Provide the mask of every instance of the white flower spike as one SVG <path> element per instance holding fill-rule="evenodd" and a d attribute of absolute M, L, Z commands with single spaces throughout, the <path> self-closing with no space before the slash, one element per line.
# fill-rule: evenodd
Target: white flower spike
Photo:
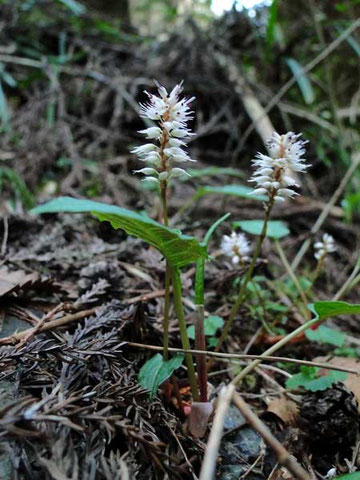
<path fill-rule="evenodd" d="M 184 149 L 190 137 L 194 134 L 187 127 L 187 122 L 192 119 L 191 103 L 195 97 L 179 99 L 183 89 L 182 82 L 176 85 L 169 94 L 164 87 L 157 83 L 158 96 L 145 92 L 149 99 L 148 103 L 140 104 L 140 116 L 157 122 L 157 126 L 150 127 L 140 131 L 148 139 L 153 140 L 159 144 L 146 143 L 145 145 L 134 148 L 131 152 L 137 155 L 139 160 L 147 162 L 152 168 L 150 169 L 140 169 L 133 173 L 142 173 L 151 177 L 152 180 L 159 183 L 163 182 L 167 183 L 173 178 L 181 176 L 188 175 L 186 171 L 182 169 L 172 167 L 172 163 L 176 162 L 181 163 L 189 161 L 193 161 Z M 155 173 L 151 170 L 157 169 Z"/>
<path fill-rule="evenodd" d="M 226 235 L 223 236 L 221 244 L 221 249 L 224 254 L 232 258 L 232 263 L 237 264 L 241 263 L 239 261 L 247 260 L 251 251 L 250 245 L 245 235 L 246 234 L 232 232 L 230 236 Z"/>
<path fill-rule="evenodd" d="M 302 135 L 291 132 L 281 135 L 274 132 L 268 143 L 268 147 L 269 155 L 258 153 L 253 161 L 256 170 L 249 182 L 255 182 L 256 187 L 252 194 L 265 194 L 277 201 L 284 201 L 286 197 L 291 198 L 298 194 L 294 191 L 293 187 L 299 186 L 289 174 L 292 172 L 305 172 L 309 165 L 306 165 L 303 156 L 305 152 L 304 145 L 308 142 L 298 139 Z"/>
<path fill-rule="evenodd" d="M 314 256 L 317 260 L 319 260 L 325 256 L 326 254 L 335 252 L 337 250 L 334 239 L 331 235 L 325 233 L 322 238 L 322 241 L 319 241 L 314 244 L 315 253 Z"/>

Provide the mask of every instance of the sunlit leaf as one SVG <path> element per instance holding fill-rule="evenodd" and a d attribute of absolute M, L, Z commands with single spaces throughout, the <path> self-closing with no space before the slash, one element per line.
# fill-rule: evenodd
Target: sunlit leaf
<path fill-rule="evenodd" d="M 309 340 L 314 341 L 321 343 L 329 344 L 333 345 L 337 347 L 343 347 L 346 337 L 345 333 L 330 328 L 324 325 L 320 325 L 316 330 L 308 330 L 304 333 Z"/>
<path fill-rule="evenodd" d="M 206 247 L 202 245 L 196 238 L 186 235 L 182 235 L 180 231 L 168 228 L 151 219 L 136 212 L 113 205 L 105 204 L 88 200 L 84 200 L 67 197 L 60 197 L 36 208 L 31 212 L 36 214 L 62 212 L 73 213 L 90 213 L 101 221 L 108 221 L 116 229 L 123 229 L 129 234 L 134 236 L 140 238 L 160 251 L 173 267 L 179 268 L 202 258 L 207 259 Z"/>
<path fill-rule="evenodd" d="M 342 475 L 334 478 L 333 480 L 360 480 L 360 471 L 356 472 L 354 472 Z"/>
<path fill-rule="evenodd" d="M 150 398 L 153 398 L 159 386 L 163 383 L 173 374 L 175 370 L 181 366 L 184 356 L 179 353 L 166 362 L 159 353 L 147 361 L 141 368 L 138 376 L 138 380 L 141 386 L 150 391 Z"/>
<path fill-rule="evenodd" d="M 282 238 L 290 234 L 290 231 L 285 223 L 281 221 L 273 220 L 275 221 L 268 221 L 267 227 L 267 231 L 266 236 L 271 238 L 278 239 Z M 264 222 L 263 220 L 245 220 L 241 221 L 237 221 L 233 222 L 233 228 L 239 227 L 246 232 L 250 234 L 257 235 L 261 234 Z"/>
<path fill-rule="evenodd" d="M 314 320 L 318 319 L 319 321 L 333 316 L 345 315 L 349 314 L 352 315 L 356 314 L 360 314 L 360 304 L 350 304 L 345 302 L 339 301 L 318 301 L 307 306 L 315 315 Z"/>
<path fill-rule="evenodd" d="M 291 389 L 296 389 L 302 387 L 309 391 L 316 391 L 325 390 L 335 383 L 340 381 L 344 381 L 347 377 L 347 373 L 339 371 L 331 371 L 328 375 L 316 377 L 318 369 L 314 367 L 301 366 L 300 373 L 294 375 L 286 381 L 286 388 Z"/>

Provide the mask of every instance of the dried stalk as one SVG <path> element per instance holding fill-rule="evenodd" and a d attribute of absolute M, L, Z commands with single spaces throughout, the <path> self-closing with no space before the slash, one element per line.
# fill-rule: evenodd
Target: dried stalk
<path fill-rule="evenodd" d="M 296 460 L 283 446 L 274 436 L 268 428 L 250 408 L 237 392 L 234 392 L 232 400 L 235 405 L 248 422 L 250 426 L 260 434 L 264 440 L 274 451 L 278 457 L 278 461 L 292 473 L 294 477 L 303 480 L 311 480 L 310 476 L 306 471 Z"/>
<path fill-rule="evenodd" d="M 199 480 L 212 480 L 215 474 L 217 458 L 221 440 L 225 418 L 228 409 L 232 398 L 236 388 L 232 385 L 228 385 L 227 387 L 224 387 L 220 394 L 212 429 L 209 437 L 201 470 Z"/>
<path fill-rule="evenodd" d="M 41 326 L 41 327 L 38 331 L 37 327 L 31 328 L 0 339 L 0 345 L 5 344 L 14 344 L 20 341 L 25 338 L 29 335 L 36 329 L 36 334 L 45 331 L 50 330 L 57 327 L 63 326 L 72 322 L 92 315 L 96 312 L 96 308 L 91 309 L 86 310 L 73 314 L 65 315 L 64 317 L 50 321 Z"/>

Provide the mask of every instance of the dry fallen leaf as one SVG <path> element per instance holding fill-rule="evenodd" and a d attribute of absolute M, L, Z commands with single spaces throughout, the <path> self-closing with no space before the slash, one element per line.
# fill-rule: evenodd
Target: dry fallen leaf
<path fill-rule="evenodd" d="M 191 409 L 188 421 L 188 427 L 191 434 L 197 438 L 201 438 L 205 435 L 208 425 L 209 419 L 213 411 L 213 407 L 212 403 L 208 402 L 192 402 Z"/>
<path fill-rule="evenodd" d="M 35 272 L 29 274 L 22 270 L 18 270 L 10 272 L 5 266 L 4 268 L 0 268 L 0 297 L 7 295 L 16 295 L 19 291 L 27 289 L 43 287 L 47 288 L 51 286 L 52 289 L 59 289 L 59 285 L 56 286 L 51 279 L 47 278 L 43 279 L 39 274 Z"/>
<path fill-rule="evenodd" d="M 349 374 L 344 382 L 342 382 L 354 395 L 359 405 L 359 410 L 360 412 L 360 360 L 355 358 L 334 356 L 336 357 L 320 356 L 313 359 L 314 362 L 331 362 L 335 366 L 358 370 L 359 371 L 359 375 L 353 374 Z M 329 370 L 325 369 L 321 369 L 319 373 L 323 375 L 329 374 Z"/>
<path fill-rule="evenodd" d="M 280 396 L 280 397 L 273 400 L 269 403 L 267 411 L 273 413 L 278 417 L 287 425 L 295 425 L 297 420 L 298 412 L 298 405 L 293 401 L 288 398 L 284 395 Z"/>

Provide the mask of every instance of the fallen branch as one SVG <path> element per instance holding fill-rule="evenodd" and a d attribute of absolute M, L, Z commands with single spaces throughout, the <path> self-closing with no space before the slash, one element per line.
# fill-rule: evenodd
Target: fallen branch
<path fill-rule="evenodd" d="M 42 332 L 68 324 L 94 314 L 96 310 L 96 308 L 86 310 L 82 311 L 72 314 L 66 315 L 64 317 L 50 321 L 42 325 L 40 329 L 37 329 L 37 327 L 31 328 L 0 339 L 0 345 L 7 344 L 15 344 L 25 338 L 32 334 L 32 333 L 36 328 L 36 333 Z"/>
<path fill-rule="evenodd" d="M 217 459 L 222 436 L 223 428 L 227 411 L 229 407 L 231 400 L 235 391 L 235 387 L 231 384 L 223 388 L 220 394 L 212 429 L 209 437 L 201 470 L 199 480 L 212 480 L 215 474 Z"/>
<path fill-rule="evenodd" d="M 186 350 L 178 348 L 173 348 L 169 347 L 167 351 L 175 353 L 189 353 L 193 355 L 205 355 L 209 357 L 213 357 L 231 360 L 231 359 L 254 360 L 260 360 L 260 363 L 265 361 L 274 362 L 287 362 L 301 365 L 310 366 L 327 369 L 345 372 L 357 375 L 360 375 L 360 370 L 353 369 L 337 366 L 330 363 L 315 362 L 291 358 L 287 357 L 269 356 L 245 354 L 238 354 L 215 352 L 190 349 L 192 350 Z M 164 347 L 159 346 L 142 344 L 131 342 L 124 342 L 123 345 L 127 345 L 132 347 L 162 352 Z"/>
<path fill-rule="evenodd" d="M 267 444 L 273 449 L 277 456 L 279 463 L 285 467 L 297 478 L 301 480 L 311 480 L 310 476 L 306 471 L 297 461 L 294 456 L 291 455 L 275 437 L 268 428 L 250 408 L 235 390 L 232 397 L 233 402 L 242 415 L 243 415 L 251 427 L 259 433 Z"/>

